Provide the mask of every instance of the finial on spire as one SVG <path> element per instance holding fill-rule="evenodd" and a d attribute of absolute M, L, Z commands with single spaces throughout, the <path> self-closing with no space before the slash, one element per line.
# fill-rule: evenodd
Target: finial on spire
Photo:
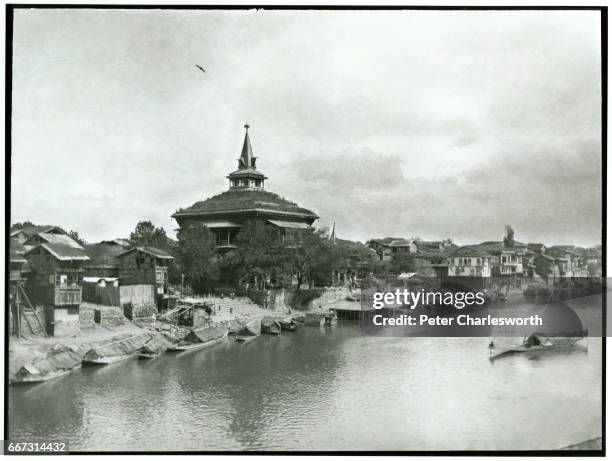
<path fill-rule="evenodd" d="M 244 126 L 244 127 L 248 133 L 248 129 L 250 128 L 250 126 L 247 122 Z"/>

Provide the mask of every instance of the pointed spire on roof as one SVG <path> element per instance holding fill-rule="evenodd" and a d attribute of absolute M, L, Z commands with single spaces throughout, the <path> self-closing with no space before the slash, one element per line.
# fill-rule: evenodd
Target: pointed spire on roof
<path fill-rule="evenodd" d="M 238 168 L 241 169 L 256 168 L 256 157 L 253 156 L 253 153 L 248 132 L 250 126 L 248 123 L 244 125 L 245 129 L 246 129 L 245 136 Z"/>

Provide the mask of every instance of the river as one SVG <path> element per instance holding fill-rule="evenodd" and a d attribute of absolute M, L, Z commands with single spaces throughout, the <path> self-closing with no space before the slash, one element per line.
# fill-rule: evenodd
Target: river
<path fill-rule="evenodd" d="M 304 327 L 277 337 L 264 336 L 244 345 L 232 341 L 207 349 L 179 355 L 168 354 L 151 361 L 130 361 L 99 368 L 83 368 L 56 380 L 32 386 L 11 387 L 9 398 L 9 434 L 11 439 L 38 438 L 68 441 L 71 450 L 85 451 L 174 450 L 216 451 L 221 450 L 493 450 L 554 449 L 601 435 L 602 339 L 589 338 L 586 345 L 568 353 L 549 354 L 534 361 L 518 355 L 493 362 L 488 361 L 488 338 L 383 338 L 362 336 L 357 323 L 341 322 L 334 328 Z"/>

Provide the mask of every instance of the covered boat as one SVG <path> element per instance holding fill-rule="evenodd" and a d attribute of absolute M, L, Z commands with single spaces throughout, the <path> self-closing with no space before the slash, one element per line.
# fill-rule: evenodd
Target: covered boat
<path fill-rule="evenodd" d="M 164 353 L 168 348 L 170 344 L 163 335 L 156 335 L 143 345 L 137 353 L 137 357 L 140 359 L 150 359 L 158 357 Z"/>
<path fill-rule="evenodd" d="M 281 332 L 281 327 L 280 323 L 276 320 L 270 317 L 264 317 L 261 321 L 261 329 L 262 333 L 273 335 L 279 335 Z"/>
<path fill-rule="evenodd" d="M 115 341 L 108 344 L 90 349 L 85 355 L 82 362 L 84 366 L 103 365 L 119 362 L 134 357 L 137 353 L 151 338 L 151 334 L 146 333 Z"/>
<path fill-rule="evenodd" d="M 252 340 L 257 337 L 261 334 L 261 320 L 255 319 L 248 322 L 238 333 L 236 337 L 236 341 L 247 342 Z"/>
<path fill-rule="evenodd" d="M 220 343 L 228 336 L 228 329 L 224 326 L 219 325 L 217 326 L 200 328 L 192 330 L 184 339 L 168 347 L 168 351 L 184 351 L 201 349 L 207 347 Z"/>
<path fill-rule="evenodd" d="M 282 330 L 289 331 L 295 331 L 297 328 L 297 323 L 290 317 L 286 317 L 288 318 L 284 318 L 278 319 L 278 321 Z"/>
<path fill-rule="evenodd" d="M 24 365 L 16 373 L 14 379 L 10 381 L 12 384 L 29 383 L 34 383 L 46 381 L 63 376 L 72 370 L 80 366 L 82 357 L 80 352 L 74 350 L 68 347 L 63 347 L 50 351 L 46 357 L 37 359 L 33 363 Z"/>

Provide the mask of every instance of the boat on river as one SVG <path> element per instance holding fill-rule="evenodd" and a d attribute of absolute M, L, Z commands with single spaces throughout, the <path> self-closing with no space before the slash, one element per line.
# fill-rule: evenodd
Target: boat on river
<path fill-rule="evenodd" d="M 156 336 L 142 346 L 140 350 L 136 353 L 137 359 L 153 359 L 158 357 L 162 355 L 167 350 L 168 346 L 168 342 L 161 336 Z"/>
<path fill-rule="evenodd" d="M 521 344 L 515 345 L 504 349 L 496 353 L 492 352 L 495 348 L 493 341 L 489 346 L 491 353 L 489 360 L 494 360 L 516 354 L 525 354 L 529 356 L 538 355 L 550 351 L 569 349 L 573 347 L 584 338 L 584 336 L 558 337 L 547 336 L 539 333 L 534 333 L 525 338 Z"/>
<path fill-rule="evenodd" d="M 281 335 L 281 324 L 276 320 L 270 317 L 264 317 L 261 321 L 261 332 L 266 334 L 273 335 Z"/>
<path fill-rule="evenodd" d="M 31 384 L 43 382 L 55 379 L 63 376 L 67 374 L 72 370 L 81 366 L 81 362 L 82 356 L 80 352 L 69 347 L 62 346 L 52 348 L 45 357 L 39 358 L 30 363 L 24 365 L 16 372 L 14 377 L 10 381 L 11 384 Z"/>
<path fill-rule="evenodd" d="M 13 385 L 18 384 L 33 384 L 47 381 L 61 377 L 69 373 L 72 369 L 63 369 L 42 373 L 37 368 L 32 365 L 24 365 L 16 374 L 16 376 L 9 383 Z"/>
<path fill-rule="evenodd" d="M 141 334 L 118 340 L 101 346 L 90 349 L 85 355 L 82 361 L 83 366 L 95 366 L 106 365 L 128 360 L 135 357 L 144 344 L 146 344 L 151 338 L 151 334 Z"/>
<path fill-rule="evenodd" d="M 253 340 L 261 335 L 261 328 L 262 330 L 261 320 L 255 319 L 250 321 L 240 330 L 236 336 L 236 341 L 245 343 Z"/>
<path fill-rule="evenodd" d="M 82 362 L 83 366 L 94 366 L 107 365 L 119 362 L 130 359 L 136 357 L 136 353 L 132 354 L 94 357 L 92 356 L 84 358 Z"/>
<path fill-rule="evenodd" d="M 278 321 L 282 330 L 289 331 L 295 331 L 297 328 L 297 324 L 293 319 L 289 318 L 285 319 L 279 319 Z"/>
<path fill-rule="evenodd" d="M 184 339 L 168 347 L 168 351 L 179 352 L 192 351 L 201 349 L 215 345 L 225 340 L 228 335 L 228 329 L 223 326 L 216 326 L 212 327 L 205 327 L 192 330 Z"/>

